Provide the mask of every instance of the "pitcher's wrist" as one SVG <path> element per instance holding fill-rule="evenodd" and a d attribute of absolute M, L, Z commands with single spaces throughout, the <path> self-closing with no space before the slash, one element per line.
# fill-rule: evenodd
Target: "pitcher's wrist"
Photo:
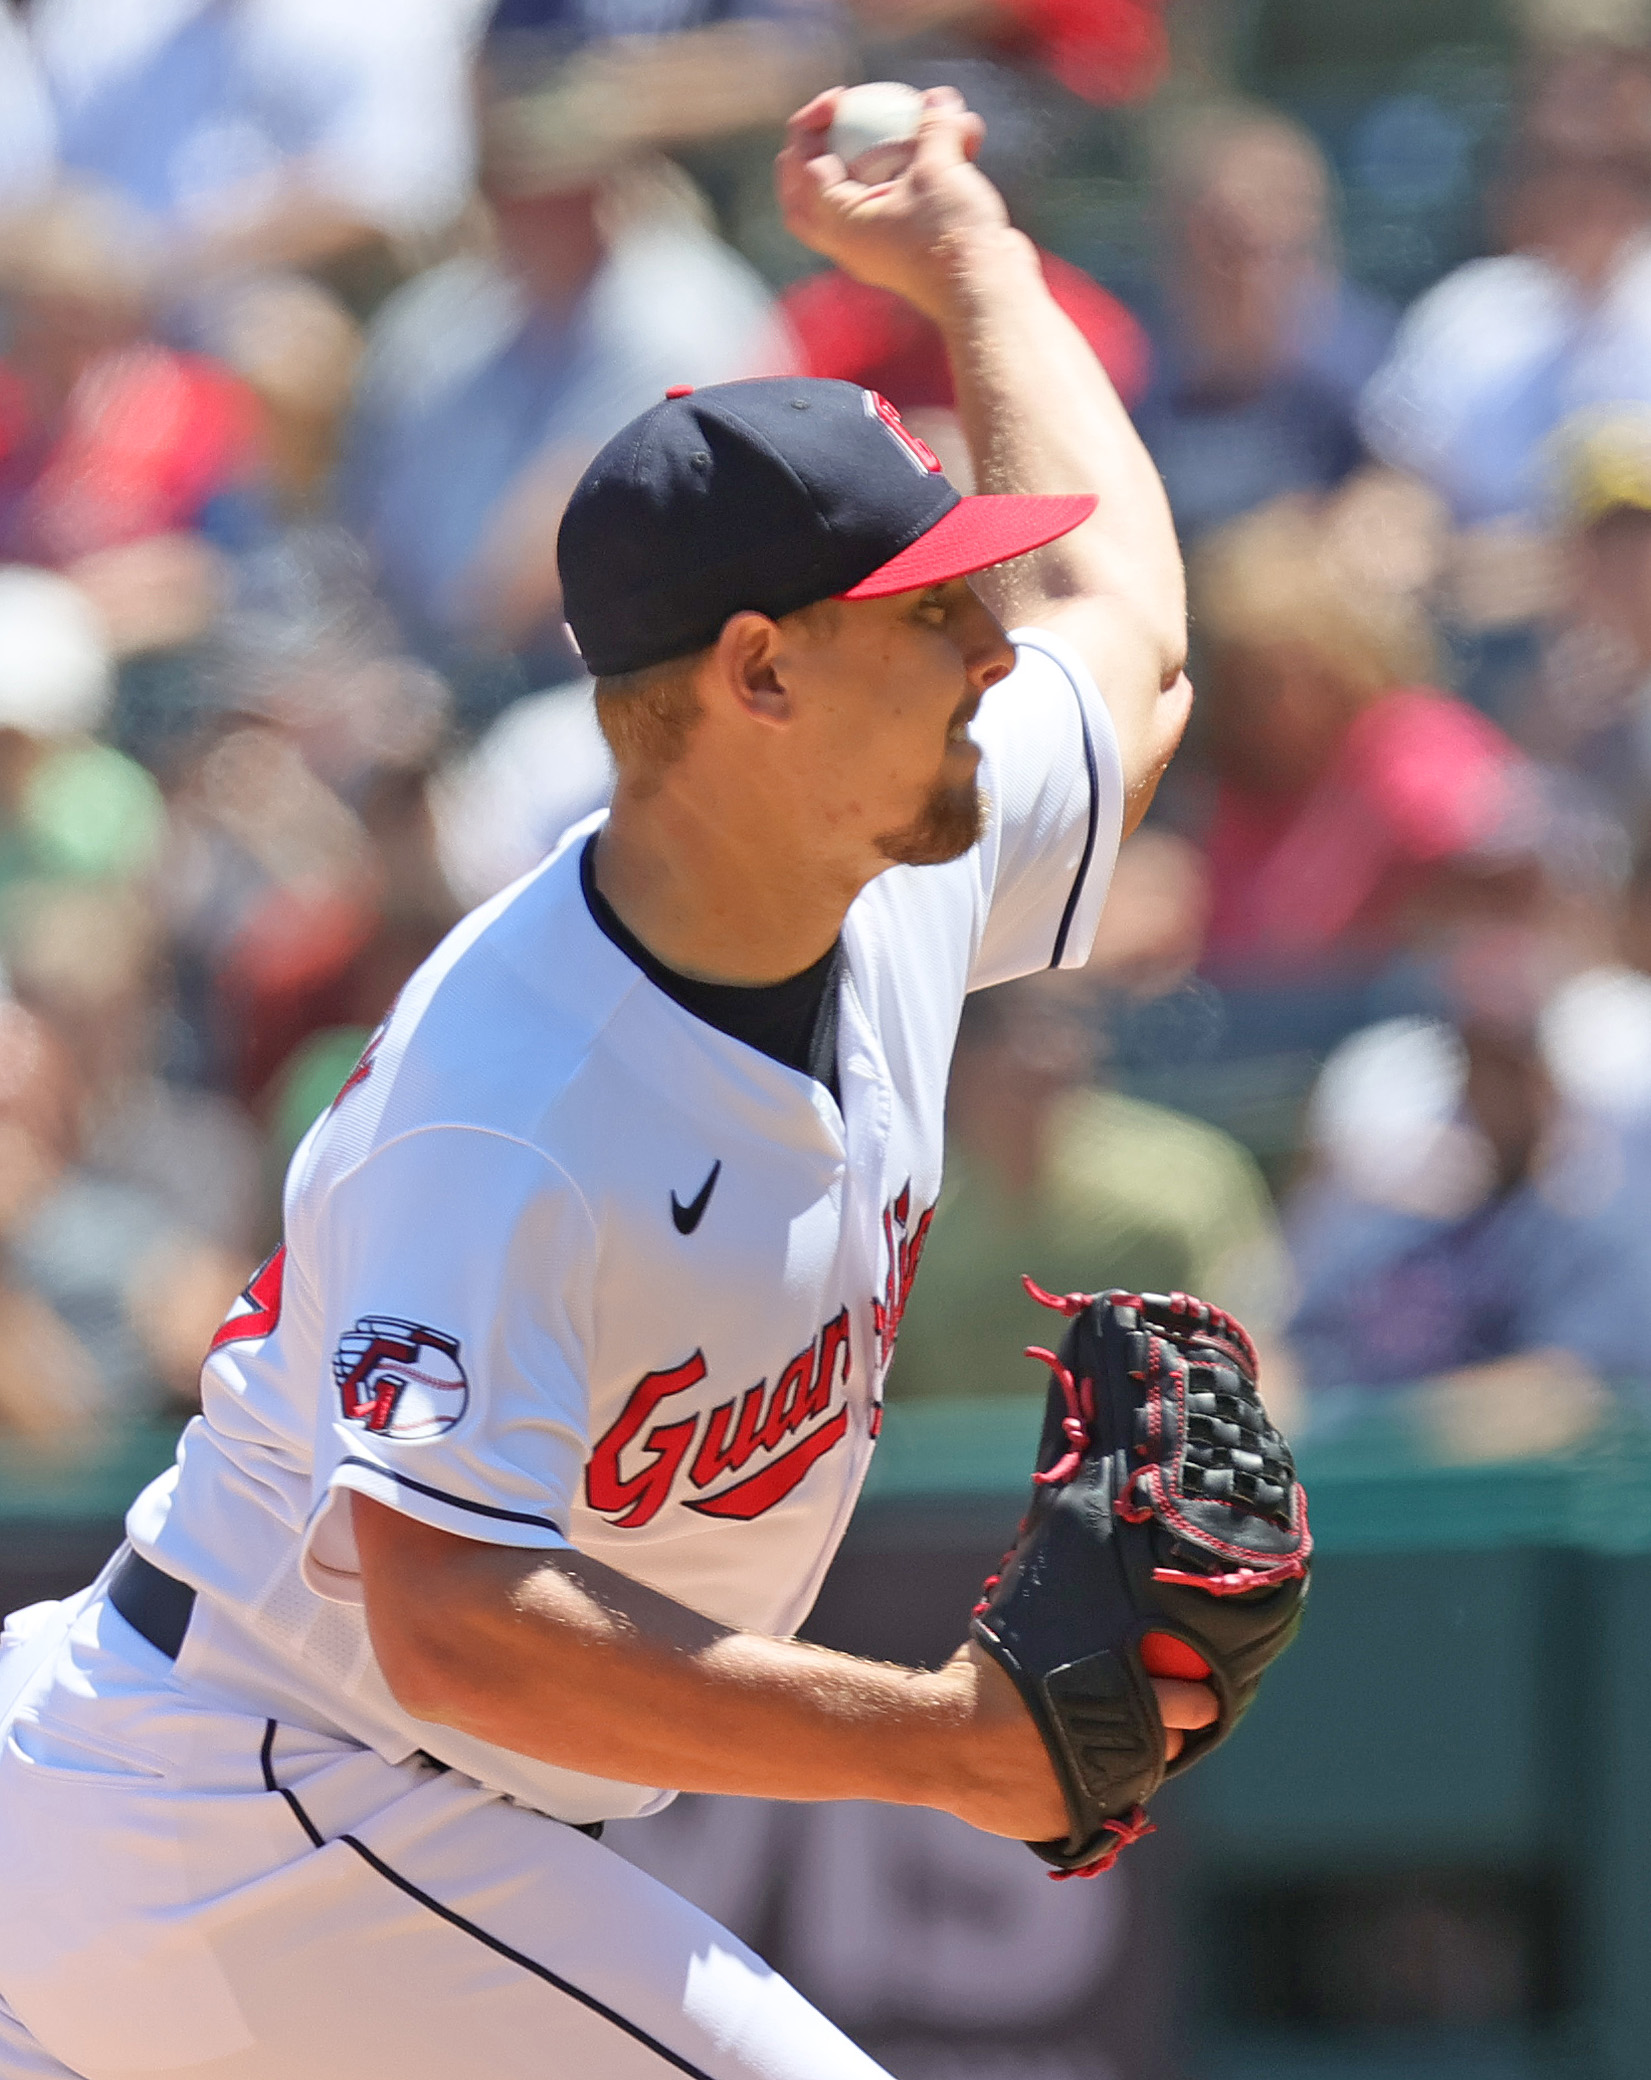
<path fill-rule="evenodd" d="M 966 227 L 942 235 L 932 250 L 931 280 L 927 285 L 927 313 L 948 337 L 971 328 L 996 304 L 1020 304 L 1028 294 L 1047 295 L 1036 247 L 1025 234 L 1007 225 Z"/>

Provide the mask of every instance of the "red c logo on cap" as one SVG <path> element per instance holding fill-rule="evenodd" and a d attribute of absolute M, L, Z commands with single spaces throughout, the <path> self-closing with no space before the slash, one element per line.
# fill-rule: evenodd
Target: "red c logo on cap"
<path fill-rule="evenodd" d="M 882 422 L 923 472 L 937 474 L 942 472 L 943 465 L 933 451 L 905 425 L 897 410 L 883 395 L 867 389 L 863 394 L 867 401 L 867 411 Z"/>

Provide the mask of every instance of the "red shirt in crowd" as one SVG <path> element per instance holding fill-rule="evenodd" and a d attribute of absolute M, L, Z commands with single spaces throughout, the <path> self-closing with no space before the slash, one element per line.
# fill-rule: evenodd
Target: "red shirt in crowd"
<path fill-rule="evenodd" d="M 1368 965 L 1392 950 L 1399 914 L 1442 865 L 1512 839 L 1531 800 L 1531 767 L 1513 742 L 1471 706 L 1439 692 L 1416 686 L 1389 691 L 1358 714 L 1314 786 L 1304 795 L 1280 798 L 1222 783 L 1206 843 L 1214 895 L 1205 956 L 1209 969 L 1238 981 L 1278 980 L 1328 966 Z"/>
<path fill-rule="evenodd" d="M 803 350 L 806 374 L 850 380 L 882 393 L 900 410 L 928 407 L 950 408 L 955 401 L 949 365 L 938 329 L 893 292 L 863 284 L 834 269 L 808 278 L 787 291 L 782 300 L 783 311 Z M 1086 338 L 1126 405 L 1134 403 L 1146 388 L 1150 352 L 1144 330 L 1128 310 L 1078 268 L 1049 253 L 1039 253 L 1045 280 L 1054 298 Z"/>
<path fill-rule="evenodd" d="M 1168 69 L 1169 47 L 1163 17 L 1165 0 L 997 0 L 1002 23 L 994 40 L 1007 51 L 1028 56 L 1053 74 L 1069 90 L 1093 102 L 1107 104 L 1137 98 L 1154 90 Z"/>
<path fill-rule="evenodd" d="M 82 370 L 60 412 L 44 419 L 22 374 L 0 362 L 0 556 L 59 567 L 92 552 L 195 526 L 216 495 L 243 485 L 256 467 L 261 439 L 262 408 L 247 385 L 212 361 L 146 342 L 101 353 Z"/>

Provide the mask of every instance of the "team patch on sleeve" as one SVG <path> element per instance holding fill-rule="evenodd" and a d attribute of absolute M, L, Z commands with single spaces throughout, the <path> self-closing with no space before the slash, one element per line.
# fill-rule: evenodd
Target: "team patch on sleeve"
<path fill-rule="evenodd" d="M 345 1421 L 358 1425 L 364 1432 L 402 1442 L 426 1441 L 452 1429 L 467 1411 L 470 1387 L 460 1357 L 460 1339 L 402 1318 L 363 1316 L 340 1340 L 331 1363 Z"/>

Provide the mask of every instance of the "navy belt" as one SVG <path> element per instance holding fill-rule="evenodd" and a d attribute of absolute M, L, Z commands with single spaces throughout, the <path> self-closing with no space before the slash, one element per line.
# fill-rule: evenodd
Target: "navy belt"
<path fill-rule="evenodd" d="M 195 1602 L 196 1590 L 157 1568 L 130 1549 L 118 1561 L 106 1587 L 107 1599 L 121 1617 L 152 1646 L 173 1661 L 181 1649 Z"/>
<path fill-rule="evenodd" d="M 117 1563 L 106 1587 L 107 1600 L 128 1624 L 168 1659 L 175 1660 L 184 1640 L 196 1598 L 196 1591 L 128 1549 Z M 601 1840 L 604 1822 L 584 1824 L 564 1822 L 594 1839 Z M 438 1769 L 446 1770 L 448 1765 L 427 1754 L 424 1758 Z"/>

